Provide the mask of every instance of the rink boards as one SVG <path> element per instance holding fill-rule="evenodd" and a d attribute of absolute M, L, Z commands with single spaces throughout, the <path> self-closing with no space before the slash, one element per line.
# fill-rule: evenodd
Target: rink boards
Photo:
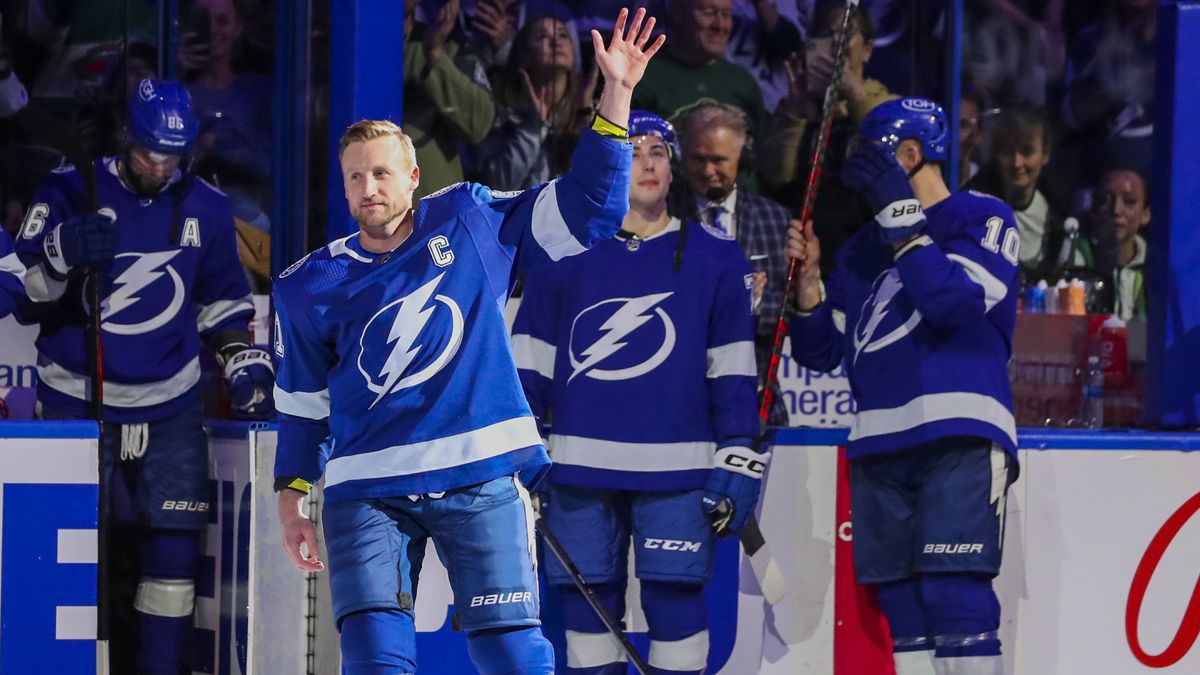
<path fill-rule="evenodd" d="M 1200 436 L 1174 433 L 1023 433 L 1022 476 L 1010 494 L 1005 567 L 998 584 L 1005 610 L 1003 628 L 1007 674 L 1200 673 L 1200 585 Z M 784 602 L 768 611 L 734 541 L 720 543 L 716 578 L 710 590 L 711 673 L 878 675 L 888 671 L 886 631 L 867 594 L 852 584 L 848 500 L 838 448 L 845 431 L 792 429 L 780 432 L 760 517 L 774 556 L 792 585 Z M 0 433 L 0 673 L 85 673 L 94 671 L 96 431 L 89 423 L 4 423 Z M 279 546 L 270 476 L 275 436 L 273 430 L 223 422 L 210 428 L 213 462 L 212 507 L 206 555 L 197 589 L 196 672 L 229 675 L 337 673 L 336 637 L 330 625 L 326 580 L 294 573 Z M 451 589 L 431 547 L 426 559 L 417 606 L 421 673 L 472 673 L 462 635 L 451 630 Z M 543 593 L 548 634 L 561 650 L 561 632 L 552 588 Z M 626 621 L 641 643 L 645 626 L 632 588 Z"/>

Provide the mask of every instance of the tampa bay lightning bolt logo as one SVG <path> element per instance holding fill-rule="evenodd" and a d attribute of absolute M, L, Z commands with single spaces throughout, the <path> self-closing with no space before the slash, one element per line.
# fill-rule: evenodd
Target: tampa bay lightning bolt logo
<path fill-rule="evenodd" d="M 453 299 L 445 295 L 435 293 L 446 273 L 442 273 L 408 295 L 392 302 L 380 309 L 367 323 L 360 336 L 357 366 L 365 380 L 367 388 L 377 396 L 368 408 L 372 408 L 388 394 L 423 383 L 441 371 L 457 353 L 463 339 L 464 321 L 461 309 Z M 448 334 L 444 325 L 450 323 Z"/>
<path fill-rule="evenodd" d="M 569 357 L 572 369 L 568 383 L 582 374 L 597 380 L 608 381 L 626 380 L 646 374 L 665 361 L 673 349 L 676 339 L 676 329 L 670 317 L 660 304 L 674 293 L 668 292 L 633 298 L 615 298 L 602 301 L 583 310 L 573 319 L 569 347 Z M 617 356 L 630 343 L 636 345 Z M 647 324 L 661 327 L 656 333 Z M 662 340 L 655 346 L 656 338 Z"/>
<path fill-rule="evenodd" d="M 112 289 L 102 304 L 102 327 L 105 332 L 120 335 L 141 335 L 160 328 L 174 319 L 185 303 L 186 293 L 184 283 L 177 271 L 168 263 L 182 250 L 147 253 L 124 253 L 116 255 L 114 265 L 118 270 L 123 260 L 131 263 L 113 280 Z M 89 308 L 86 286 L 82 291 L 84 309 Z"/>
<path fill-rule="evenodd" d="M 912 305 L 902 292 L 903 284 L 896 268 L 891 268 L 879 275 L 873 285 L 873 291 L 864 303 L 853 335 L 855 363 L 861 353 L 869 353 L 883 349 L 910 334 L 922 320 L 922 315 Z"/>

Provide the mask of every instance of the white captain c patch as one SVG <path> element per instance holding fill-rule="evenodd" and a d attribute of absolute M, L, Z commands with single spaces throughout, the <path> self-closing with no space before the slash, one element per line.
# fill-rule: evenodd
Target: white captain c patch
<path fill-rule="evenodd" d="M 454 252 L 449 248 L 450 244 L 447 238 L 441 234 L 430 239 L 428 243 L 428 247 L 434 263 L 440 267 L 445 267 L 451 264 L 454 259 Z"/>

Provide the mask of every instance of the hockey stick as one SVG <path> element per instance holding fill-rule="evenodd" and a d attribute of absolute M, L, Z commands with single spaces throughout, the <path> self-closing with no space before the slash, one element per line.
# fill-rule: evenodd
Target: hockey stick
<path fill-rule="evenodd" d="M 640 675 L 648 675 L 650 666 L 629 640 L 623 629 L 607 612 L 592 589 L 541 516 L 535 518 L 535 526 L 553 554 L 567 571 L 574 584 L 611 634 L 616 638 Z"/>
<path fill-rule="evenodd" d="M 837 90 L 843 71 L 853 12 L 859 4 L 858 0 L 847 0 L 835 48 L 833 73 L 825 91 L 819 129 L 801 211 L 801 223 L 810 221 L 823 171 L 823 166 L 832 125 Z M 786 584 L 766 545 L 753 514 L 739 535 L 765 599 L 771 605 L 777 604 L 785 592 Z M 793 259 L 789 265 L 777 319 L 771 354 L 759 405 L 760 440 L 765 433 L 770 410 L 774 401 L 773 389 L 777 384 L 784 339 L 787 333 L 786 308 L 799 266 Z"/>
<path fill-rule="evenodd" d="M 812 218 L 812 213 L 823 172 L 823 166 L 833 120 L 836 91 L 841 79 L 849 37 L 849 31 L 854 8 L 858 6 L 860 0 L 847 0 L 835 48 L 833 73 L 825 92 L 820 123 L 800 216 L 801 223 L 805 223 Z M 771 355 L 759 407 L 760 424 L 764 427 L 774 400 L 772 388 L 778 381 L 778 369 L 781 359 L 784 339 L 787 333 L 786 308 L 799 268 L 797 260 L 793 259 L 789 264 L 783 296 L 778 313 Z"/>
<path fill-rule="evenodd" d="M 96 630 L 97 656 L 96 675 L 107 675 L 109 671 L 108 562 L 108 510 L 105 503 L 104 454 L 102 321 L 102 295 L 100 270 L 94 266 L 87 273 L 89 322 L 86 331 L 86 353 L 90 388 L 89 415 L 97 422 L 99 429 L 98 469 L 97 582 L 97 626 Z M 73 128 L 55 115 L 31 105 L 19 111 L 15 119 L 17 125 L 50 144 L 64 155 L 64 163 L 74 165 L 83 182 L 85 202 L 84 207 L 91 213 L 99 209 L 95 168 L 89 152 L 79 140 Z"/>

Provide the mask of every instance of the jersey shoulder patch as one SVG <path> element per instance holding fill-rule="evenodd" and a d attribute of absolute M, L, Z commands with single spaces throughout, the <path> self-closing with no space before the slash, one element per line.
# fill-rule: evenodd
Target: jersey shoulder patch
<path fill-rule="evenodd" d="M 422 198 L 423 199 L 431 199 L 439 197 L 448 193 L 466 184 L 465 182 L 458 182 L 442 188 Z"/>
<path fill-rule="evenodd" d="M 303 265 L 313 253 L 311 250 L 310 252 L 295 262 L 279 274 L 278 278 L 283 279 L 291 275 Z"/>
<path fill-rule="evenodd" d="M 701 228 L 710 235 L 715 238 L 721 240 L 730 241 L 734 241 L 734 236 L 718 228 L 712 226 L 701 221 L 699 221 Z"/>

